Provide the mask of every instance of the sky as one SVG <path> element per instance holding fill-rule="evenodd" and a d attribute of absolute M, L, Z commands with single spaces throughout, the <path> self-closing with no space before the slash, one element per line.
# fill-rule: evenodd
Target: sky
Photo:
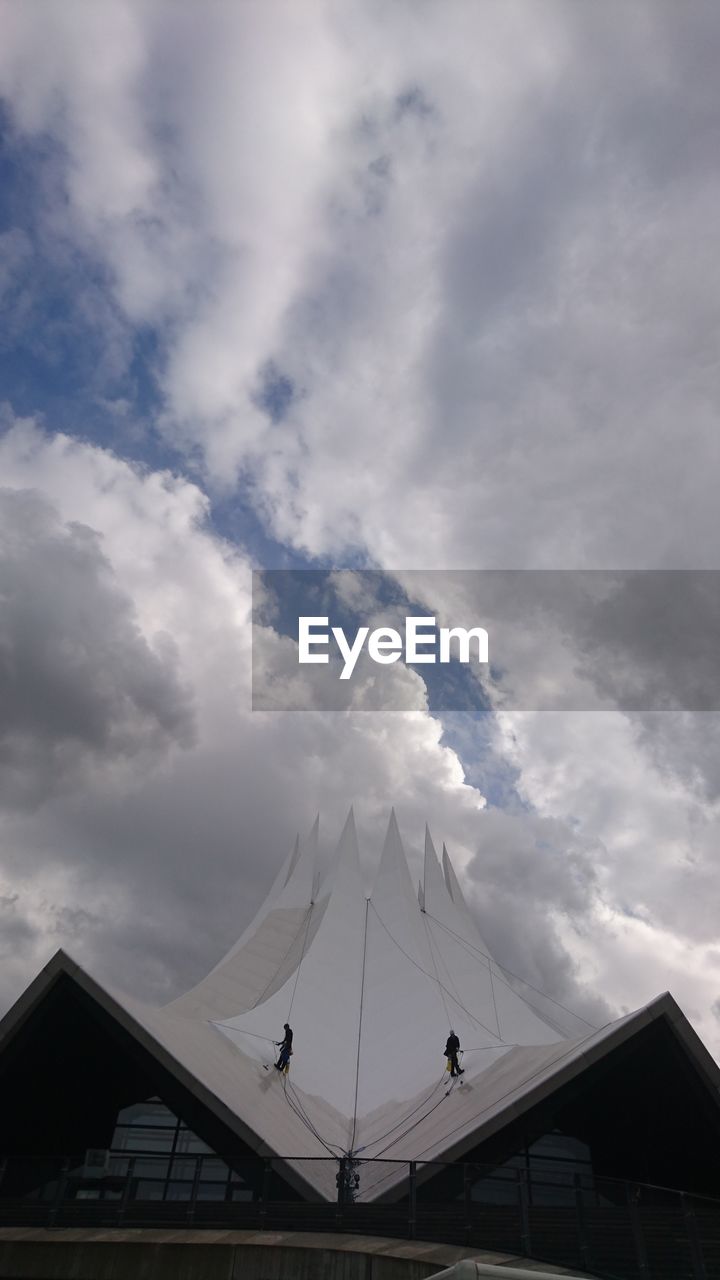
<path fill-rule="evenodd" d="M 715 1 L 577 0 L 306 0 L 96 0 L 3 0 L 0 14 L 0 1004 L 5 1009 L 59 946 L 105 982 L 162 1003 L 202 976 L 246 925 L 294 840 L 319 814 L 327 853 L 353 801 L 369 875 L 393 803 L 416 870 L 426 819 L 438 844 L 446 841 L 484 935 L 499 961 L 598 1024 L 671 990 L 716 1057 L 720 1052 L 720 731 L 717 711 L 628 709 L 593 695 L 580 710 L 442 709 L 419 675 L 403 669 L 402 710 L 359 699 L 353 710 L 251 710 L 251 572 L 253 568 L 379 568 L 409 594 L 408 572 L 425 571 L 423 602 L 443 617 L 458 603 L 440 569 L 720 569 L 717 511 L 720 293 L 719 12 Z M 653 628 L 643 625 L 632 640 L 637 671 L 655 659 Z M 553 646 L 555 681 L 581 679 L 569 647 Z M 287 639 L 268 622 L 267 642 L 282 654 Z"/>

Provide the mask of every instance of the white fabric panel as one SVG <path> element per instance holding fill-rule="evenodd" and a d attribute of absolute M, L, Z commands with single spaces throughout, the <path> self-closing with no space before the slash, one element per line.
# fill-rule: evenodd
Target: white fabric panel
<path fill-rule="evenodd" d="M 220 965 L 197 986 L 167 1007 L 171 1012 L 190 1017 L 221 1020 L 232 1017 L 245 1008 L 252 1008 L 272 986 L 274 978 L 283 970 L 287 957 L 296 953 L 306 928 L 310 908 L 299 907 L 272 910 L 240 950 Z"/>
<path fill-rule="evenodd" d="M 460 1002 L 479 1020 L 473 1039 L 462 1047 L 478 1049 L 500 1041 L 507 1045 L 551 1043 L 562 1038 L 562 1032 L 545 1020 L 533 1007 L 511 988 L 505 976 L 486 950 L 467 908 L 456 904 L 449 896 L 430 836 L 427 831 L 425 854 L 425 884 L 426 920 L 441 980 L 448 984 Z M 479 1060 L 466 1058 L 463 1065 L 474 1068 L 487 1060 L 484 1056 Z"/>
<path fill-rule="evenodd" d="M 447 850 L 443 844 L 443 865 L 446 884 L 453 903 L 455 922 L 442 912 L 441 894 L 436 902 L 440 909 L 427 908 L 431 913 L 463 937 L 466 942 L 490 958 L 503 1038 L 508 1041 L 514 1040 L 518 1043 L 540 1043 L 563 1037 L 575 1038 L 587 1031 L 587 1022 L 534 989 L 528 983 L 504 970 L 490 954 L 466 902 Z M 531 1020 L 524 1018 L 516 1001 L 509 992 L 514 994 L 548 1030 L 535 1035 L 533 1028 L 537 1025 Z"/>
<path fill-rule="evenodd" d="M 437 981 L 432 949 L 412 883 L 398 827 L 393 812 L 370 901 L 358 1101 L 359 1117 L 394 1099 L 397 1105 L 419 1090 L 428 1090 L 445 1077 L 444 1047 L 452 1020 L 461 1039 L 470 1035 L 474 1024 L 457 1004 L 450 1012 L 448 996 Z M 365 1141 L 362 1119 L 358 1125 L 357 1144 Z"/>
<path fill-rule="evenodd" d="M 299 841 L 276 878 L 273 887 L 255 917 L 238 942 L 200 983 L 168 1006 L 174 1012 L 218 1020 L 223 1020 L 254 1006 L 288 977 L 288 961 L 297 963 L 307 927 L 310 904 L 313 892 L 318 840 L 318 819 L 301 847 Z M 321 913 L 315 912 L 315 922 Z"/>
<path fill-rule="evenodd" d="M 465 899 L 445 844 L 443 842 L 442 855 L 443 870 L 447 888 L 450 897 L 459 912 L 465 917 L 473 931 L 481 942 L 479 932 Z M 483 943 L 482 949 L 487 950 Z"/>
<path fill-rule="evenodd" d="M 229 959 L 233 957 L 250 937 L 255 933 L 259 925 L 276 903 L 283 889 L 292 875 L 300 854 L 300 839 L 298 834 L 295 839 L 294 846 L 278 872 L 266 898 L 249 924 L 232 947 L 213 969 L 218 969 Z"/>
<path fill-rule="evenodd" d="M 489 950 L 481 936 L 478 927 L 463 898 L 445 847 L 443 844 L 443 862 L 451 876 L 457 897 L 452 894 L 448 886 L 448 877 L 444 877 L 435 850 L 429 830 L 426 827 L 424 871 L 424 890 L 425 908 L 428 913 L 481 952 L 489 955 Z"/>
<path fill-rule="evenodd" d="M 195 990 L 168 1007 L 166 1034 L 186 1019 L 197 1025 L 191 1037 L 225 1042 L 225 1061 L 236 1058 L 249 1091 L 242 1103 L 255 1130 L 253 1090 L 280 1085 L 273 1096 L 289 1110 L 273 1060 L 287 1020 L 295 1032 L 289 1082 L 303 1100 L 307 1123 L 295 1119 L 305 1130 L 308 1145 L 288 1149 L 287 1141 L 274 1148 L 286 1154 L 317 1154 L 318 1139 L 375 1155 L 391 1129 L 391 1142 L 401 1153 L 432 1149 L 436 1123 L 445 1124 L 461 1093 L 463 1115 L 481 1097 L 490 1099 L 493 1087 L 514 1089 L 517 1076 L 562 1059 L 572 1046 L 546 1012 L 551 1002 L 534 1009 L 532 999 L 504 974 L 488 954 L 462 894 L 445 848 L 443 852 L 444 876 L 427 831 L 424 880 L 418 900 L 393 811 L 371 897 L 367 899 L 360 870 L 354 819 L 351 811 L 317 901 L 317 824 L 293 858 L 240 943 Z M 444 1044 L 452 1026 L 465 1049 L 463 1083 L 444 1099 L 451 1080 L 445 1070 Z"/>
<path fill-rule="evenodd" d="M 15 1029 L 45 997 L 60 972 L 65 973 L 194 1092 L 196 1096 L 258 1152 L 279 1156 L 326 1199 L 334 1199 L 336 1166 L 331 1159 L 301 1163 L 303 1157 L 327 1156 L 329 1147 L 339 1153 L 348 1146 L 351 1129 L 348 1110 L 335 1108 L 327 1098 L 303 1090 L 293 1072 L 286 1082 L 275 1071 L 265 1071 L 258 1056 L 241 1050 L 214 1026 L 201 1018 L 182 1016 L 168 1009 L 153 1009 L 119 993 L 101 987 L 60 951 L 34 982 L 30 1007 L 12 1009 L 3 1021 L 0 1036 L 12 1037 Z M 582 1071 L 656 1020 L 666 1019 L 684 1040 L 690 1059 L 715 1087 L 720 1087 L 720 1074 L 669 996 L 664 995 L 642 1009 L 585 1036 L 548 1045 L 523 1046 L 509 1050 L 484 1071 L 468 1075 L 448 1093 L 447 1083 L 412 1094 L 406 1085 L 373 1110 L 359 1117 L 355 1149 L 363 1156 L 380 1160 L 376 1166 L 362 1166 L 361 1199 L 370 1199 L 386 1193 L 406 1175 L 406 1167 L 381 1162 L 461 1159 L 495 1124 L 499 1126 Z M 364 902 L 353 849 L 348 850 L 348 837 L 342 854 L 338 886 L 340 893 Z M 347 990 L 343 980 L 328 1003 L 315 1012 L 315 1029 L 332 1021 Z M 408 1022 L 402 1005 L 397 1010 L 397 1044 L 403 1049 Z M 312 1119 L 316 1134 L 290 1104 L 293 1098 Z M 306 1043 L 305 1058 L 313 1060 L 312 1043 Z M 386 1047 L 368 1043 L 379 1057 Z M 252 1038 L 247 1030 L 239 1034 L 249 1045 Z"/>
<path fill-rule="evenodd" d="M 332 892 L 325 907 L 320 926 L 299 967 L 279 991 L 253 1009 L 231 1020 L 223 1032 L 248 1055 L 259 1061 L 268 1057 L 259 1035 L 280 1041 L 285 1021 L 290 1021 L 294 1034 L 291 1076 L 293 1083 L 309 1094 L 317 1095 L 348 1117 L 348 1129 L 353 1115 L 360 1015 L 360 1004 L 367 907 L 360 874 L 354 818 L 349 815 L 338 849 Z"/>

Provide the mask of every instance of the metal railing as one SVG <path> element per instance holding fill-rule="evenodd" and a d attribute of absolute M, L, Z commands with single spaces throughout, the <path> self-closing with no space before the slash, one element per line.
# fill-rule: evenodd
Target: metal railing
<path fill-rule="evenodd" d="M 476 1164 L 349 1159 L 266 1158 L 228 1164 L 211 1154 L 110 1153 L 105 1163 L 12 1158 L 0 1161 L 0 1226 L 59 1227 L 181 1226 L 346 1232 L 428 1240 L 513 1253 L 582 1270 L 612 1280 L 720 1280 L 720 1201 L 654 1186 L 596 1177 L 588 1170 L 553 1168 L 550 1161 L 540 1170 Z"/>

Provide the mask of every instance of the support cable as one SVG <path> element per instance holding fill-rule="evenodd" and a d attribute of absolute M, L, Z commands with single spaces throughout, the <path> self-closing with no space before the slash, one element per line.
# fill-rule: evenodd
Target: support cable
<path fill-rule="evenodd" d="M 309 930 L 315 903 L 311 901 L 305 928 L 300 959 L 297 968 L 287 1018 L 288 1025 L 289 1024 L 296 993 L 300 972 L 306 949 Z"/>
<path fill-rule="evenodd" d="M 271 977 L 263 990 L 247 1011 L 248 1013 L 258 1007 L 262 1002 L 273 984 L 276 980 L 286 960 L 291 953 L 297 939 L 297 933 L 296 933 Z M 305 939 L 306 941 L 309 923 L 315 904 L 311 902 L 307 910 L 307 918 L 305 926 Z M 303 947 L 303 954 L 305 942 L 304 940 Z"/>
<path fill-rule="evenodd" d="M 388 1136 L 403 1125 L 415 1115 L 417 1111 L 428 1103 L 436 1093 L 439 1087 L 445 1084 L 447 1071 L 444 1070 L 440 1080 L 435 1084 L 430 1092 L 399 1121 L 385 1132 L 379 1135 L 358 1149 L 356 1155 L 364 1151 L 380 1142 L 384 1141 Z"/>
<path fill-rule="evenodd" d="M 320 1143 L 333 1159 L 339 1159 L 338 1153 L 344 1154 L 340 1146 L 326 1142 L 321 1136 L 302 1105 L 296 1091 L 286 1077 L 283 1077 L 283 1089 L 286 1100 L 293 1111 L 309 1131 Z M 292 1090 L 292 1097 L 288 1091 Z"/>
<path fill-rule="evenodd" d="M 283 1088 L 288 1104 L 305 1126 L 329 1153 L 333 1158 L 337 1158 L 335 1153 L 320 1135 L 305 1111 L 294 1089 L 295 1102 L 288 1095 L 288 1088 L 292 1088 L 286 1077 L 283 1075 Z M 242 1031 L 242 1035 L 249 1035 L 263 1040 L 274 1046 L 276 1042 L 269 1037 L 246 1031 Z M 225 1026 L 232 1030 L 238 1031 L 239 1029 L 226 1023 L 216 1022 L 214 1026 Z M 342 1149 L 338 1147 L 339 1152 Z"/>
<path fill-rule="evenodd" d="M 306 950 L 310 924 L 315 903 L 311 901 L 307 914 L 301 954 L 296 971 L 287 1018 L 288 1025 L 293 1006 L 302 964 Z M 239 1034 L 261 1039 L 275 1046 L 277 1043 L 270 1037 L 249 1031 L 228 1022 L 210 1019 L 212 1025 L 232 1030 Z M 291 944 L 277 969 L 273 978 L 267 985 L 263 994 L 268 990 L 292 948 Z M 247 1012 L 251 1012 L 257 1005 L 262 997 L 259 997 Z"/>
<path fill-rule="evenodd" d="M 593 1030 L 598 1030 L 598 1027 L 557 1000 L 533 985 L 527 980 L 514 973 L 506 966 L 502 965 L 495 959 L 467 940 L 429 913 L 425 913 L 469 950 L 474 952 L 485 960 L 490 968 L 491 962 L 495 964 L 496 968 L 523 984 L 555 1005 L 571 1016 L 582 1022 Z M 497 972 L 495 976 L 513 992 L 514 988 Z M 526 1002 L 543 1018 L 547 1017 L 528 1001 Z"/>
<path fill-rule="evenodd" d="M 465 1054 L 476 1052 L 495 1051 L 501 1048 L 503 1050 L 515 1047 L 528 1047 L 526 1046 L 522 1046 L 517 1042 L 503 1042 L 502 1045 L 493 1045 L 468 1048 L 461 1051 Z"/>
<path fill-rule="evenodd" d="M 492 967 L 490 963 L 488 963 L 488 970 L 489 974 L 492 999 L 497 1025 L 498 1036 L 501 1036 L 501 1032 L 499 1016 L 495 994 L 493 978 Z"/>
<path fill-rule="evenodd" d="M 210 1019 L 211 1025 L 218 1027 L 224 1027 L 233 1031 L 239 1034 L 250 1036 L 254 1038 L 258 1038 L 263 1040 L 270 1044 L 277 1044 L 272 1038 L 258 1033 L 254 1033 L 236 1026 L 228 1022 L 218 1021 Z"/>
<path fill-rule="evenodd" d="M 435 949 L 436 954 L 444 969 L 448 984 L 454 993 L 453 997 L 457 1003 L 461 1003 L 460 993 L 447 963 L 443 957 L 437 941 L 433 938 L 432 929 L 428 921 L 428 915 L 425 910 L 423 913 L 425 917 L 429 934 Z"/>
<path fill-rule="evenodd" d="M 430 929 L 424 909 L 422 915 L 429 947 L 430 954 L 435 974 L 435 978 L 438 988 L 446 1018 L 449 1031 L 452 1029 L 452 1021 L 450 1017 L 445 997 L 442 983 L 440 981 L 439 974 L 434 954 L 432 941 L 430 933 Z"/>
<path fill-rule="evenodd" d="M 454 1079 L 449 1087 L 440 1099 L 422 1115 L 419 1117 L 402 1132 L 391 1140 L 392 1141 L 379 1151 L 372 1158 L 377 1160 L 388 1150 L 394 1146 L 399 1142 L 421 1123 L 440 1106 L 445 1099 L 450 1096 L 456 1085 L 456 1079 Z"/>
<path fill-rule="evenodd" d="M 460 1000 L 453 996 L 451 992 L 440 983 L 439 984 L 451 1000 L 460 1007 L 470 1020 L 492 1037 L 502 1043 L 496 1032 L 494 1032 L 466 1007 Z M 410 955 L 394 937 L 378 913 L 374 903 L 370 902 L 373 909 L 384 930 L 402 953 L 416 968 L 432 981 L 438 981 Z"/>
<path fill-rule="evenodd" d="M 357 1049 L 356 1072 L 352 1130 L 349 1153 L 352 1154 L 355 1140 L 357 1120 L 357 1109 L 359 1082 L 359 1072 L 361 1048 L 361 1039 L 363 1012 L 367 941 L 369 899 L 366 899 L 366 905 L 364 931 L 363 958 L 362 967 Z"/>
<path fill-rule="evenodd" d="M 336 1144 L 329 1144 L 322 1137 L 308 1115 L 288 1078 L 283 1074 L 283 1092 L 287 1103 L 296 1116 L 333 1159 L 339 1159 L 338 1152 L 342 1153 L 342 1149 Z M 315 903 L 311 901 L 307 914 L 300 958 L 296 970 L 287 1017 L 288 1026 L 290 1021 L 302 965 L 306 951 L 310 926 Z M 248 1031 L 224 1022 L 217 1022 L 213 1025 L 224 1026 L 240 1034 L 253 1036 L 275 1046 L 276 1042 L 269 1037 Z M 292 943 L 276 971 L 275 976 L 292 949 Z M 264 995 L 274 979 L 265 988 Z M 252 1007 L 256 1007 L 259 1000 Z"/>
<path fill-rule="evenodd" d="M 506 1099 L 512 1097 L 517 1085 L 511 1085 L 505 1092 L 481 1108 L 471 1119 L 446 1132 L 445 1137 L 446 1142 L 459 1129 L 466 1129 L 468 1123 L 474 1125 L 489 1111 L 500 1106 Z M 568 1049 L 553 1061 L 553 1067 L 557 1067 L 562 1062 L 578 1053 L 580 1045 L 572 1045 Z M 547 1064 L 540 1066 L 527 1077 L 525 1081 L 526 1086 L 547 1070 Z M 602 1027 L 594 1028 L 592 1032 L 583 1037 L 579 1044 L 592 1040 L 596 1031 L 601 1032 L 612 1024 L 608 1023 Z M 423 1151 L 416 1156 L 418 1160 L 422 1158 Z"/>

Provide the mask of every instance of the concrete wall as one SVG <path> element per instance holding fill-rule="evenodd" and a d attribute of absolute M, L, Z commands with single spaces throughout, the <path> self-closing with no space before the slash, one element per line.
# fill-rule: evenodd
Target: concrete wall
<path fill-rule="evenodd" d="M 444 1268 L 441 1262 L 323 1247 L 214 1242 L 210 1243 L 63 1240 L 60 1232 L 55 1240 L 0 1240 L 0 1277 L 4 1280 L 179 1280 L 422 1280 Z"/>
<path fill-rule="evenodd" d="M 0 1280 L 424 1280 L 464 1260 L 466 1269 L 476 1263 L 475 1276 L 503 1273 L 511 1280 L 517 1267 L 538 1274 L 538 1280 L 550 1270 L 546 1265 L 506 1254 L 438 1243 L 326 1233 L 139 1228 L 64 1228 L 56 1230 L 0 1227 Z M 557 1275 L 578 1275 L 559 1266 Z"/>

